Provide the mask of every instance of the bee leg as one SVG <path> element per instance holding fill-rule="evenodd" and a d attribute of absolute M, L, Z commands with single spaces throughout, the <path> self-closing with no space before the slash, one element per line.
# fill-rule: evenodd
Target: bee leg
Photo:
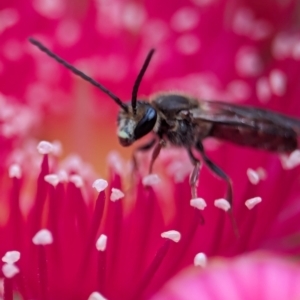
<path fill-rule="evenodd" d="M 153 139 L 143 145 L 140 146 L 134 150 L 132 158 L 133 164 L 133 169 L 136 170 L 138 169 L 138 165 L 136 157 L 136 153 L 139 152 L 145 152 L 151 149 L 155 145 L 156 141 L 156 140 L 154 137 Z"/>
<path fill-rule="evenodd" d="M 161 138 L 158 144 L 157 143 L 152 153 L 151 161 L 149 167 L 149 174 L 153 173 L 152 172 L 154 163 L 157 158 L 158 157 L 162 147 L 164 147 L 166 144 L 166 142 L 162 139 Z"/>
<path fill-rule="evenodd" d="M 233 207 L 233 194 L 232 183 L 230 177 L 219 167 L 210 160 L 207 156 L 204 150 L 204 148 L 201 142 L 198 142 L 196 145 L 197 150 L 200 152 L 204 162 L 209 168 L 212 172 L 216 174 L 217 176 L 226 181 L 227 184 L 226 199 L 230 204 L 230 208 L 228 211 L 231 221 L 236 237 L 239 237 L 239 233 L 235 218 L 234 219 L 232 207 Z"/>
<path fill-rule="evenodd" d="M 190 148 L 186 150 L 188 150 L 188 154 L 192 163 L 194 166 L 194 168 L 190 176 L 189 183 L 190 183 L 192 199 L 197 198 L 197 192 L 198 182 L 201 166 L 201 162 L 196 158 L 194 156 Z"/>

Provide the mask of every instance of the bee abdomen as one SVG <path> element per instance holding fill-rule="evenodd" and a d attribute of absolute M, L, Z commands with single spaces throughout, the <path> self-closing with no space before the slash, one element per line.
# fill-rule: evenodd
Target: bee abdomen
<path fill-rule="evenodd" d="M 290 152 L 298 148 L 298 142 L 296 133 L 293 129 L 289 128 L 275 127 L 271 128 L 267 126 L 266 127 L 262 126 L 261 128 L 254 128 L 243 126 L 233 126 L 222 124 L 214 124 L 212 129 L 210 135 L 214 137 L 232 142 L 236 144 L 244 146 L 248 146 L 269 151 L 284 152 Z"/>

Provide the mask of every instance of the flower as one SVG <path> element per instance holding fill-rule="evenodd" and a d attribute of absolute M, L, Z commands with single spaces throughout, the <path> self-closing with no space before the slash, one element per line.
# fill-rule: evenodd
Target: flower
<path fill-rule="evenodd" d="M 85 164 L 76 156 L 71 156 L 61 165 L 58 160 L 59 144 L 41 143 L 38 151 L 44 155 L 42 163 L 34 150 L 32 138 L 39 136 L 62 140 L 68 152 L 76 152 L 87 158 L 97 170 L 103 171 L 107 151 L 117 147 L 112 141 L 116 107 L 105 95 L 74 77 L 66 70 L 28 43 L 27 37 L 35 36 L 60 55 L 94 77 L 123 99 L 130 95 L 133 83 L 145 56 L 151 47 L 158 48 L 143 81 L 139 93 L 148 95 L 161 90 L 177 89 L 200 99 L 225 101 L 268 108 L 299 117 L 299 91 L 297 80 L 299 69 L 299 36 L 292 17 L 297 3 L 292 1 L 259 6 L 252 0 L 241 3 L 234 1 L 208 0 L 178 1 L 176 5 L 151 1 L 83 1 L 75 5 L 66 1 L 48 1 L 36 0 L 26 4 L 18 0 L 0 11 L 1 48 L 0 59 L 0 87 L 4 100 L 0 100 L 0 159 L 0 174 L 3 211 L 0 215 L 1 253 L 5 259 L 3 266 L 5 298 L 12 298 L 12 291 L 18 291 L 24 298 L 81 299 L 106 297 L 112 299 L 149 298 L 169 279 L 192 262 L 197 252 L 208 257 L 221 256 L 232 257 L 251 251 L 262 249 L 288 254 L 299 254 L 299 239 L 298 168 L 283 170 L 277 155 L 239 147 L 214 140 L 203 143 L 210 158 L 226 172 L 232 180 L 234 188 L 234 215 L 241 237 L 237 240 L 229 217 L 222 209 L 227 210 L 222 182 L 212 177 L 206 168 L 202 168 L 196 198 L 192 200 L 188 177 L 192 168 L 185 151 L 174 149 L 162 151 L 151 176 L 145 178 L 149 160 L 144 154 L 138 157 L 139 172 L 136 176 L 116 155 L 110 156 L 111 176 L 106 194 L 101 190 L 96 201 L 91 186 L 97 177 L 89 165 Z M 300 153 L 296 152 L 281 159 L 285 168 L 296 167 Z M 103 189 L 105 181 L 96 181 L 95 187 Z M 26 70 L 23 75 L 15 79 L 20 70 Z M 32 190 L 37 180 L 36 195 Z M 41 170 L 37 174 L 37 165 L 41 163 Z M 175 240 L 162 240 L 167 237 Z M 19 254 L 20 260 L 14 261 Z"/>
<path fill-rule="evenodd" d="M 176 300 L 185 299 L 211 299 L 215 300 L 220 299 L 245 299 L 246 295 L 248 299 L 298 299 L 300 295 L 299 281 L 300 273 L 299 266 L 291 262 L 278 257 L 273 257 L 268 253 L 244 256 L 230 260 L 216 260 L 205 270 L 197 268 L 190 268 L 183 271 L 170 281 L 166 285 L 159 294 L 153 297 L 152 300 L 167 299 L 172 299 Z"/>

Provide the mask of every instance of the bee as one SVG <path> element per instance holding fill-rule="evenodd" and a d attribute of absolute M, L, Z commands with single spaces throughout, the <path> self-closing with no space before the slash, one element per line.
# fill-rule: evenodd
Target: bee
<path fill-rule="evenodd" d="M 199 100 L 193 97 L 177 93 L 160 93 L 152 95 L 148 101 L 137 99 L 138 90 L 155 50 L 150 50 L 136 79 L 134 84 L 130 103 L 125 103 L 105 87 L 70 64 L 55 54 L 35 39 L 29 38 L 30 42 L 51 57 L 75 74 L 94 85 L 114 100 L 120 109 L 117 119 L 118 128 L 117 133 L 120 144 L 125 147 L 132 145 L 133 143 L 151 132 L 155 132 L 155 137 L 147 143 L 139 147 L 134 151 L 148 151 L 153 148 L 152 156 L 148 173 L 152 172 L 154 162 L 158 156 L 162 148 L 168 143 L 174 146 L 185 148 L 194 167 L 190 177 L 190 182 L 192 198 L 197 198 L 196 192 L 201 163 L 199 159 L 193 155 L 193 150 L 199 152 L 203 161 L 212 172 L 225 181 L 227 186 L 225 197 L 232 207 L 228 210 L 232 213 L 233 192 L 231 180 L 227 174 L 208 157 L 202 143 L 205 138 L 212 137 L 228 141 L 240 145 L 281 153 L 290 152 L 298 148 L 298 137 L 300 133 L 300 121 L 281 114 L 253 107 L 242 106 L 221 102 Z"/>

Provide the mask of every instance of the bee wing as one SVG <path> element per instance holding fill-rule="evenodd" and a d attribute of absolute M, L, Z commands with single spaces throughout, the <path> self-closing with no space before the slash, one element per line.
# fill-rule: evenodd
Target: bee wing
<path fill-rule="evenodd" d="M 294 130 L 300 136 L 300 120 L 283 115 L 282 114 L 266 110 L 247 106 L 240 106 L 232 104 L 221 102 L 208 102 L 204 101 L 200 102 L 199 109 L 193 109 L 190 111 L 192 114 L 194 119 L 199 119 L 205 121 L 209 121 L 214 123 L 218 123 L 230 125 L 243 126 L 254 128 L 260 128 L 267 125 L 272 126 L 272 125 Z"/>

